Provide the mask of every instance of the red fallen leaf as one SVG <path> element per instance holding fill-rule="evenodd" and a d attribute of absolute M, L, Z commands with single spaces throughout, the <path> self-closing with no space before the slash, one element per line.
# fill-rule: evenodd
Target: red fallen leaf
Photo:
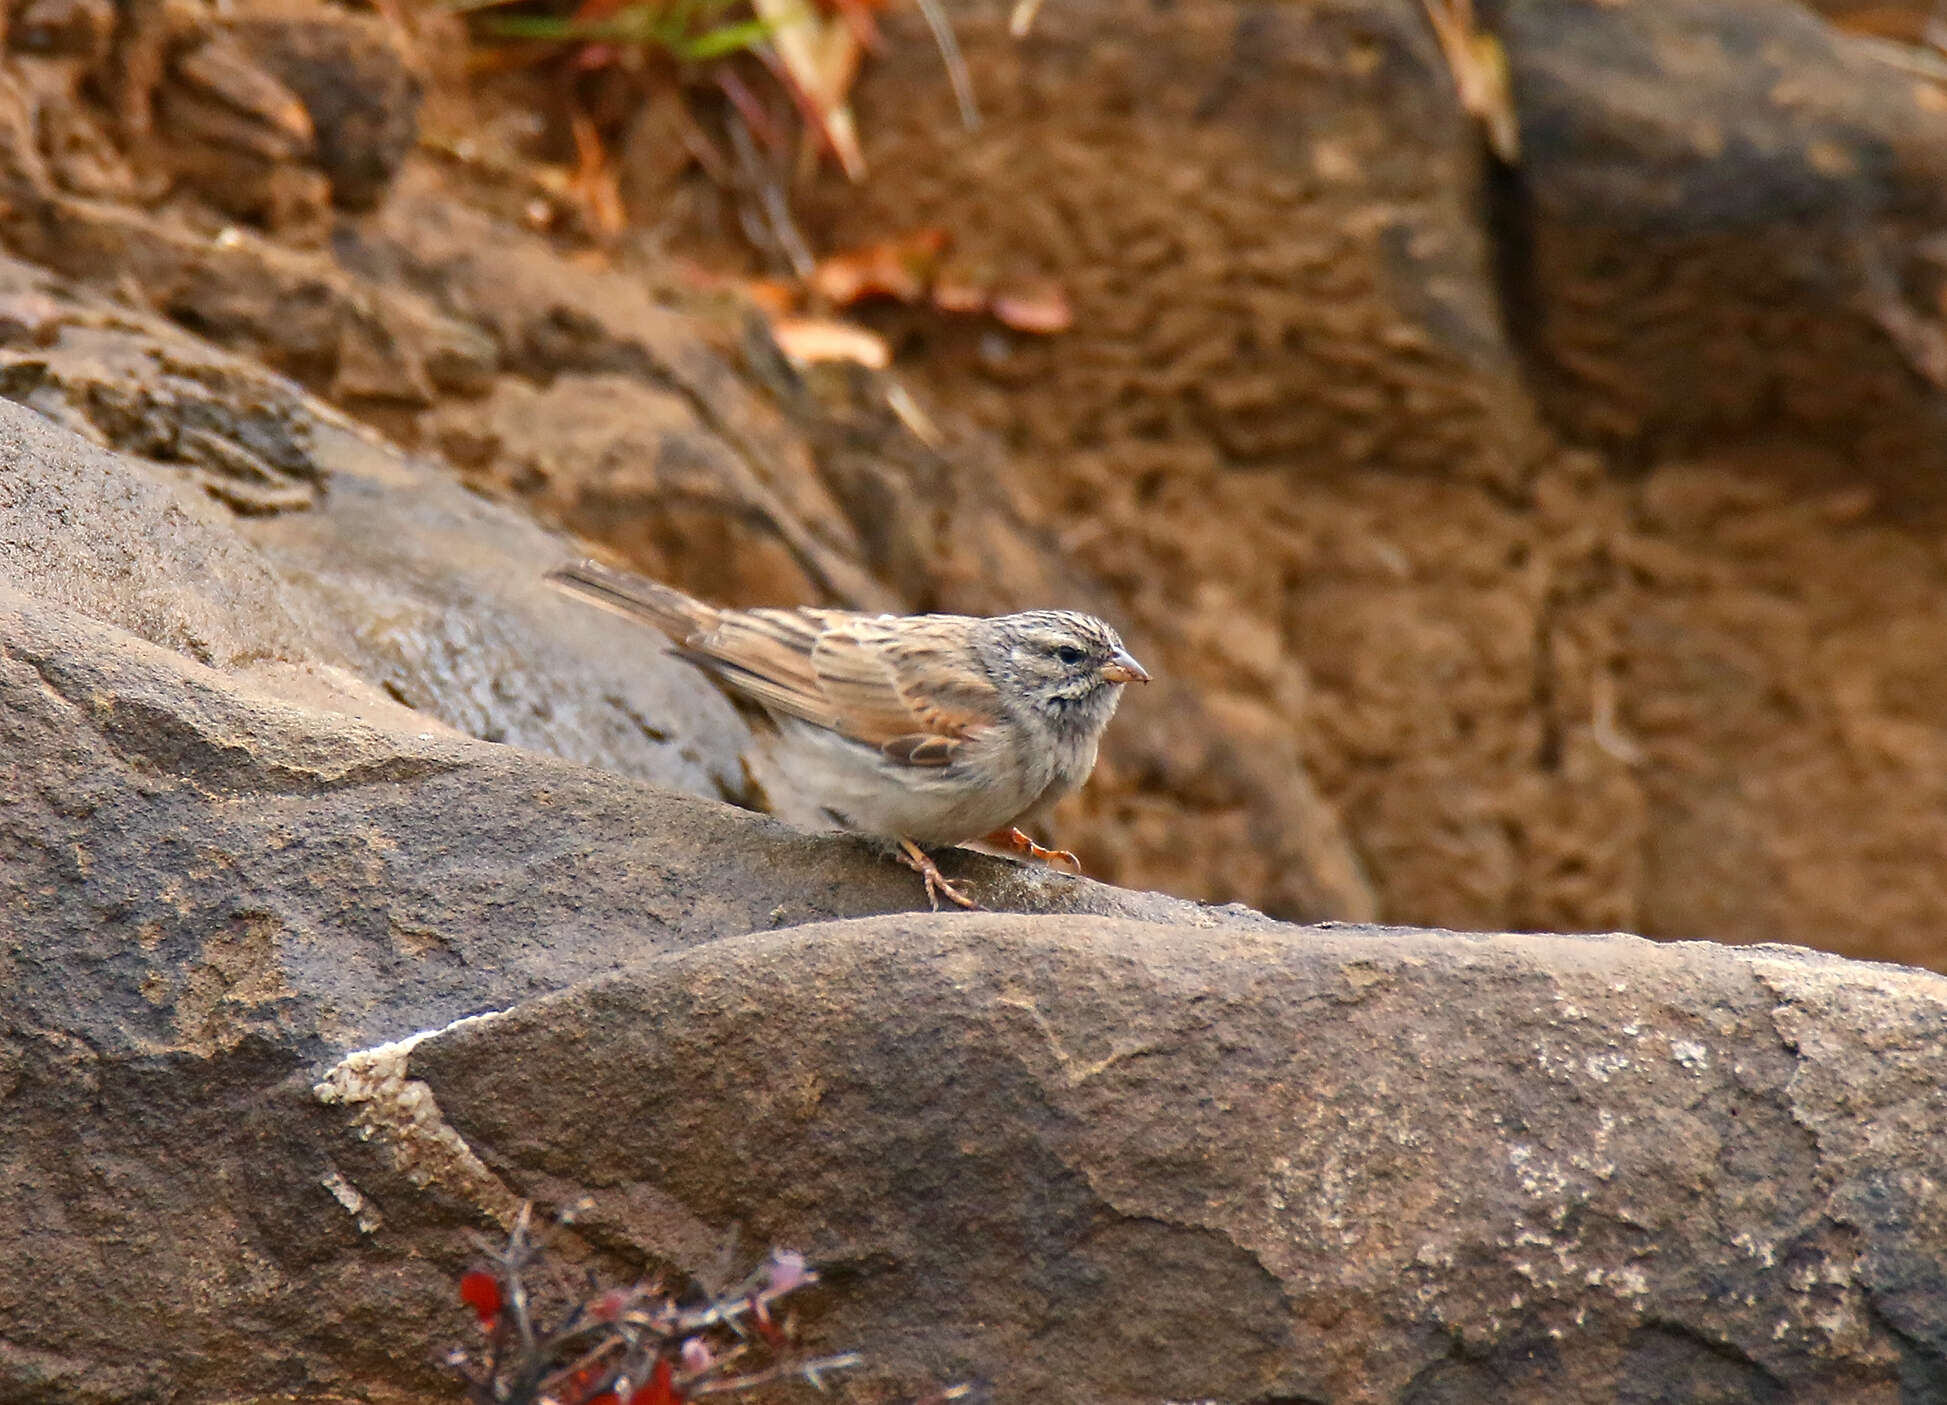
<path fill-rule="evenodd" d="M 921 300 L 950 238 L 946 230 L 928 228 L 891 240 L 839 253 L 821 260 L 807 281 L 813 293 L 842 308 L 868 297 L 881 296 L 908 303 Z"/>
<path fill-rule="evenodd" d="M 584 1401 L 581 1405 L 622 1405 L 618 1395 L 613 1391 L 605 1391 Z"/>
<path fill-rule="evenodd" d="M 997 293 L 991 301 L 990 309 L 994 317 L 1004 325 L 1014 330 L 1038 334 L 1053 334 L 1068 330 L 1073 324 L 1073 313 L 1064 292 L 1051 282 L 1032 287 Z"/>
<path fill-rule="evenodd" d="M 629 1405 L 684 1405 L 686 1398 L 674 1385 L 672 1365 L 668 1358 L 659 1357 L 654 1364 L 649 1381 L 634 1391 L 630 1396 Z"/>
<path fill-rule="evenodd" d="M 500 1286 L 494 1274 L 481 1270 L 473 1270 L 462 1274 L 459 1285 L 459 1294 L 462 1300 L 475 1311 L 483 1331 L 492 1333 L 503 1304 Z"/>

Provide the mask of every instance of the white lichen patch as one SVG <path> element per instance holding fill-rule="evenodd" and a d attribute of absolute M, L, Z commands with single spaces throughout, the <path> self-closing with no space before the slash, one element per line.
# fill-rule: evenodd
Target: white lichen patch
<path fill-rule="evenodd" d="M 1762 1267 L 1771 1268 L 1776 1264 L 1775 1241 L 1768 1239 L 1761 1240 L 1747 1231 L 1733 1235 L 1731 1242 L 1759 1262 Z"/>
<path fill-rule="evenodd" d="M 1546 1158 L 1538 1155 L 1535 1147 L 1514 1143 L 1508 1149 L 1508 1157 L 1517 1180 L 1526 1194 L 1533 1198 L 1560 1202 L 1565 1199 L 1569 1185 L 1568 1179 L 1559 1168 Z"/>
<path fill-rule="evenodd" d="M 340 1171 L 334 1167 L 321 1178 L 321 1185 L 350 1213 L 361 1232 L 370 1235 L 383 1225 L 383 1215 Z"/>
<path fill-rule="evenodd" d="M 1670 1046 L 1671 1057 L 1682 1066 L 1693 1073 L 1699 1073 L 1708 1068 L 1710 1063 L 1708 1051 L 1704 1045 L 1698 1042 L 1689 1040 L 1672 1040 Z"/>
<path fill-rule="evenodd" d="M 1614 1052 L 1606 1052 L 1588 1055 L 1584 1061 L 1584 1070 L 1588 1076 L 1600 1082 L 1608 1082 L 1614 1074 L 1628 1068 L 1631 1061 L 1626 1055 Z"/>
<path fill-rule="evenodd" d="M 494 1019 L 494 1015 L 471 1016 L 439 1030 L 423 1031 L 397 1041 L 350 1053 L 330 1068 L 312 1090 L 321 1103 L 350 1108 L 360 1139 L 381 1141 L 389 1150 L 394 1167 L 420 1188 L 435 1185 L 470 1202 L 502 1224 L 510 1226 L 522 1203 L 446 1122 L 428 1085 L 408 1075 L 409 1052 L 422 1040 L 477 1019 Z M 362 1202 L 365 1198 L 346 1182 L 346 1188 Z"/>

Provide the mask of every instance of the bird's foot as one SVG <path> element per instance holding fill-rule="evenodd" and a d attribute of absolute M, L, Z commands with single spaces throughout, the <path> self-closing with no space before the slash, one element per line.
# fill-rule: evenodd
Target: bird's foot
<path fill-rule="evenodd" d="M 1044 848 L 1018 828 L 1011 827 L 995 831 L 983 839 L 984 843 L 1037 860 L 1059 870 L 1079 876 L 1083 871 L 1078 857 L 1068 850 Z"/>
<path fill-rule="evenodd" d="M 921 875 L 924 881 L 927 896 L 933 911 L 939 911 L 941 894 L 963 909 L 976 910 L 980 906 L 973 898 L 961 890 L 960 886 L 943 875 L 932 858 L 916 844 L 902 837 L 898 842 L 900 861 Z"/>

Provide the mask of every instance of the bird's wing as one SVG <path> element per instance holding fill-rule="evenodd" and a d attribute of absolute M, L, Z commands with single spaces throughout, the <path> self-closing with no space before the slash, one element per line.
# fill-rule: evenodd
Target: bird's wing
<path fill-rule="evenodd" d="M 548 572 L 547 581 L 584 600 L 636 620 L 651 624 L 676 641 L 713 628 L 721 612 L 668 586 L 639 575 L 607 566 L 594 560 L 582 560 Z"/>
<path fill-rule="evenodd" d="M 552 580 L 597 602 L 656 624 L 673 638 L 681 654 L 713 673 L 727 687 L 778 714 L 799 718 L 882 750 L 891 759 L 918 767 L 950 764 L 960 744 L 997 719 L 999 695 L 971 652 L 970 620 L 946 616 L 905 618 L 823 609 L 719 610 L 671 589 L 590 563 L 554 573 Z"/>
<path fill-rule="evenodd" d="M 681 653 L 717 676 L 727 686 L 779 714 L 794 716 L 833 730 L 846 731 L 832 698 L 827 695 L 812 659 L 822 634 L 857 617 L 838 611 L 759 609 L 746 611 L 721 610 L 714 626 L 679 639 Z"/>
<path fill-rule="evenodd" d="M 811 656 L 821 691 L 838 719 L 836 730 L 881 749 L 889 758 L 916 766 L 949 765 L 962 745 L 998 721 L 1000 695 L 973 653 L 973 620 L 944 616 L 903 618 L 854 616 L 820 634 Z"/>

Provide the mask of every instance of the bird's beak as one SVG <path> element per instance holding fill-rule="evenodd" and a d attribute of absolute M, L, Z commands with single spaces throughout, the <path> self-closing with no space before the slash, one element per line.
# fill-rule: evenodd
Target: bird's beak
<path fill-rule="evenodd" d="M 1126 651 L 1119 649 L 1100 670 L 1100 676 L 1111 683 L 1122 684 L 1134 682 L 1146 683 L 1151 681 L 1149 673 Z"/>

